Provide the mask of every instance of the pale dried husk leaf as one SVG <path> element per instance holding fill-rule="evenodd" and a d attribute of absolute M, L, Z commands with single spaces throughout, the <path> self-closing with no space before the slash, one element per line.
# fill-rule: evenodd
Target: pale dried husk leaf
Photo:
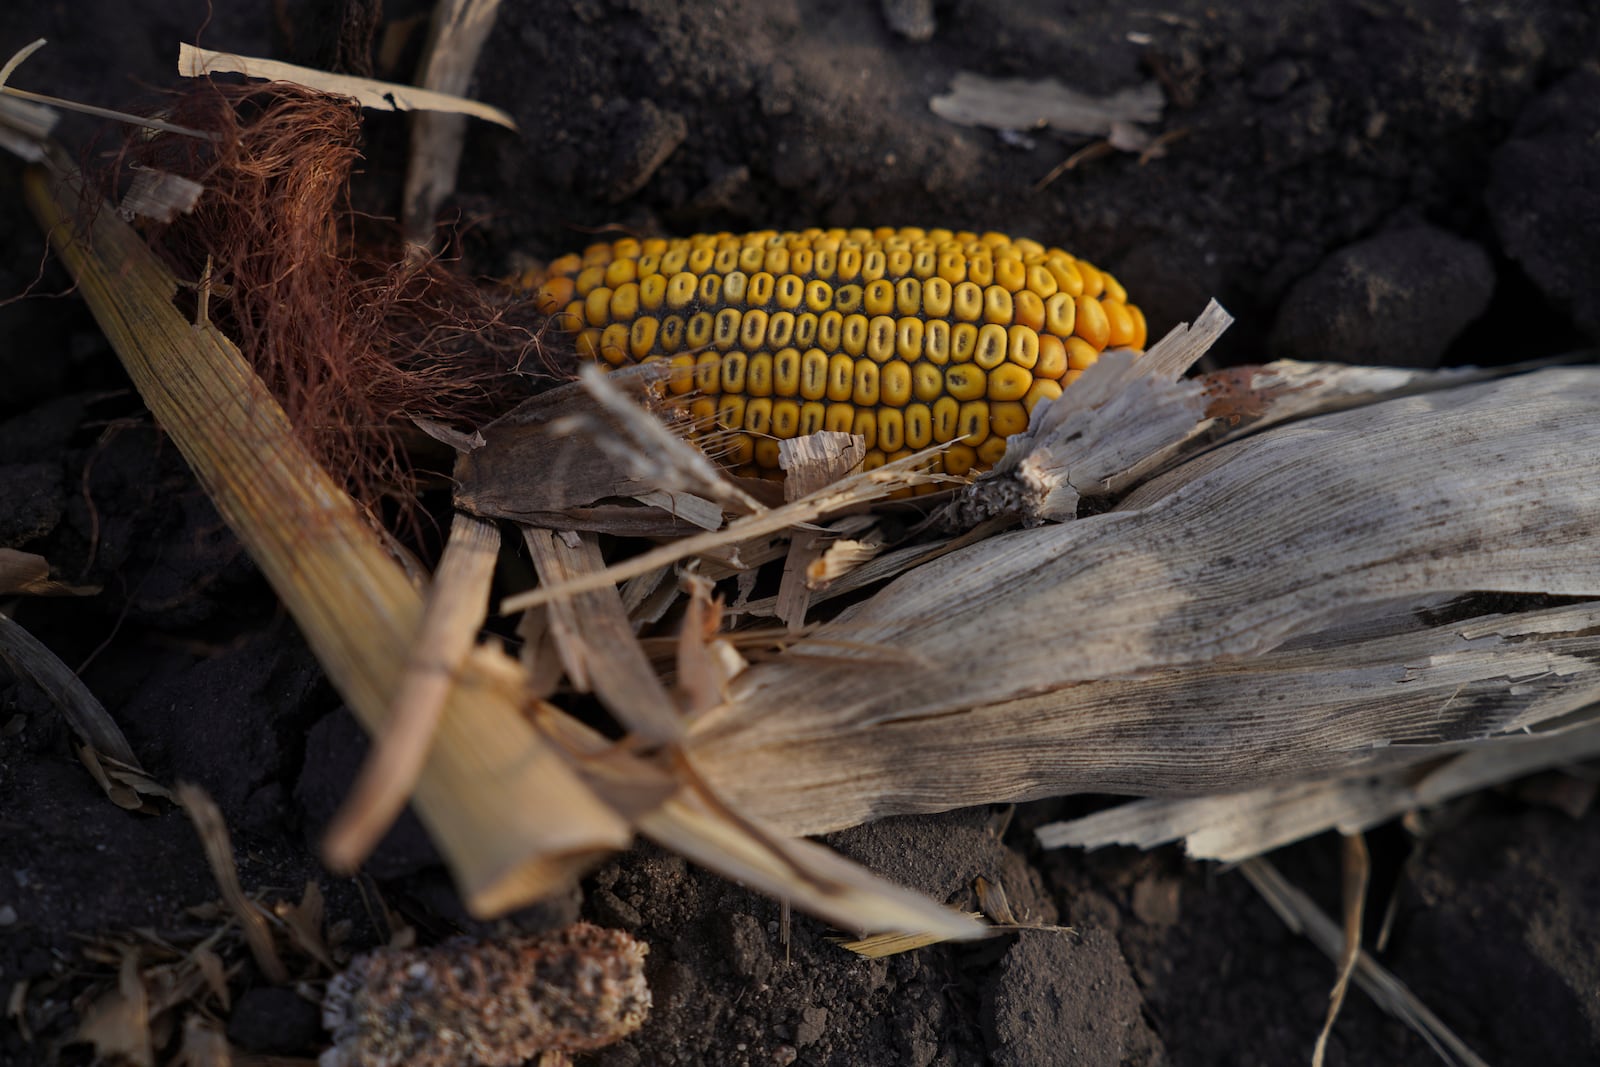
<path fill-rule="evenodd" d="M 1272 650 L 1422 598 L 1478 591 L 1600 597 L 1600 553 L 1594 552 L 1600 489 L 1600 370 L 1573 366 L 1405 396 L 1277 426 L 1201 453 L 1132 491 L 1110 513 L 991 538 L 919 567 L 733 683 L 728 705 L 696 725 L 688 743 L 708 779 L 737 805 L 791 832 L 817 833 L 888 815 L 1091 790 L 1151 795 L 1206 794 L 1357 766 L 1402 740 L 1422 759 L 1426 747 L 1491 737 L 1592 702 L 1596 637 L 1584 629 L 1497 641 L 1492 630 L 1469 640 L 1447 626 L 1411 636 Z M 915 656 L 916 665 L 897 665 L 893 653 Z"/>

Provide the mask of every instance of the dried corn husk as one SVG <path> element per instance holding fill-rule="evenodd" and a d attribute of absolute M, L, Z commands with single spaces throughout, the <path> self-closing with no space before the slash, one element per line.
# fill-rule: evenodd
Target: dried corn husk
<path fill-rule="evenodd" d="M 1600 642 L 1583 619 L 1526 617 L 1421 627 L 1406 606 L 1474 590 L 1600 598 L 1600 420 L 1600 369 L 1576 366 L 1451 387 L 1460 377 L 1385 383 L 1384 389 L 1435 390 L 1360 405 L 1359 374 L 1273 367 L 1251 379 L 1262 406 L 1238 422 L 1269 425 L 1276 400 L 1307 412 L 1320 387 L 1330 406 L 1360 406 L 1274 426 L 1216 447 L 1235 419 L 1183 437 L 1190 457 L 1130 491 L 1106 514 L 994 537 L 921 566 L 733 683 L 727 705 L 696 722 L 688 744 L 701 771 L 732 802 L 790 832 L 822 832 L 887 815 L 1090 790 L 1152 795 L 1205 794 L 1361 766 L 1405 743 L 1408 760 L 1436 757 L 1448 745 L 1496 737 L 1564 716 L 1600 697 L 1592 664 Z M 1123 382 L 1122 410 L 1167 405 L 1189 385 L 1158 378 Z M 1362 622 L 1401 618 L 1400 634 L 1362 634 Z M 1115 433 L 1092 444 L 1102 452 L 1120 447 Z"/>

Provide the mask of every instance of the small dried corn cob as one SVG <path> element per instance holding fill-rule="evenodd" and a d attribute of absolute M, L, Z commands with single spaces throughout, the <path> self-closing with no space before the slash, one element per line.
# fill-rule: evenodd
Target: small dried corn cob
<path fill-rule="evenodd" d="M 653 239 L 600 243 L 553 262 L 536 297 L 539 308 L 575 336 L 580 354 L 612 366 L 659 360 L 671 364 L 668 393 L 686 398 L 695 426 L 718 429 L 702 437 L 741 473 L 771 475 L 778 470 L 778 441 L 824 429 L 853 432 L 866 438 L 868 469 L 934 443 L 956 442 L 944 453 L 939 470 L 959 475 L 990 466 L 1003 454 L 1006 436 L 1022 431 L 1038 402 L 1059 396 L 1108 346 L 1143 348 L 1146 322 L 1113 276 L 1054 248 L 993 233 L 881 228 L 710 234 L 675 240 Z"/>

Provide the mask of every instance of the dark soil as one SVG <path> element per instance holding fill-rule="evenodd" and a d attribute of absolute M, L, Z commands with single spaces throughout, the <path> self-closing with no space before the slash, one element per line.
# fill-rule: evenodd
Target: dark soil
<path fill-rule="evenodd" d="M 607 225 L 643 232 L 897 224 L 1004 230 L 1060 244 L 1117 273 L 1159 334 L 1216 296 L 1240 319 L 1217 353 L 1224 364 L 1276 355 L 1420 364 L 1517 361 L 1574 350 L 1600 334 L 1600 14 L 1588 0 L 1492 5 L 1441 0 L 1125 5 L 939 0 L 930 42 L 900 38 L 868 2 L 576 0 L 506 5 L 475 93 L 515 114 L 523 133 L 474 127 L 456 201 L 470 265 L 487 273 L 582 246 Z M 788 949 L 779 943 L 779 906 L 647 847 L 615 859 L 570 894 L 507 920 L 530 930 L 584 917 L 646 939 L 656 1013 L 641 1034 L 595 1058 L 601 1064 L 1287 1064 L 1308 1062 L 1334 967 L 1278 921 L 1241 878 L 1176 853 L 1040 853 L 1031 828 L 1092 805 L 1082 798 L 1026 806 L 1008 824 L 987 810 L 885 822 L 834 836 L 838 849 L 937 898 L 971 907 L 974 876 L 1001 881 L 1019 913 L 1077 929 L 867 961 L 845 954 L 816 922 L 796 916 Z M 291 895 L 316 877 L 357 944 L 385 937 L 354 884 L 321 872 L 311 849 L 362 755 L 364 740 L 266 586 L 149 417 L 81 304 L 38 296 L 0 308 L 0 544 L 46 555 L 61 580 L 102 587 L 98 596 L 0 604 L 74 668 L 120 723 L 153 776 L 205 785 L 228 817 L 246 886 Z M 1460 801 L 1413 828 L 1375 834 L 1381 896 L 1394 896 L 1395 922 L 1380 957 L 1489 1063 L 1551 1065 L 1600 1060 L 1600 814 L 1540 798 L 1589 794 L 1583 788 L 1513 790 Z M 73 1025 L 80 934 L 171 927 L 217 892 L 183 813 L 131 814 L 110 805 L 72 754 L 70 731 L 38 690 L 0 674 L 0 993 L 28 980 L 31 1045 L 9 1022 L 0 1031 L 0 1063 L 87 1062 L 87 1049 L 59 1047 Z M 202 2 L 83 2 L 0 10 L 6 51 L 42 35 L 52 42 L 14 80 L 25 87 L 110 105 L 169 82 L 174 48 L 205 20 Z M 1080 143 L 948 126 L 927 107 L 961 69 L 992 75 L 1046 77 L 1099 93 L 1158 78 L 1169 100 L 1163 131 L 1184 131 L 1163 157 L 1102 156 L 1034 189 Z M 222 4 L 201 43 L 247 53 L 360 63 L 329 3 Z M 494 929 L 468 920 L 414 820 L 392 832 L 365 882 L 429 938 Z M 1353 993 L 1334 1032 L 1329 1064 L 1436 1063 L 1423 1041 Z M 316 1028 L 246 970 L 229 1034 L 243 1047 L 314 1057 Z M 0 295 L 20 294 L 40 272 L 44 243 L 21 205 L 18 166 L 0 164 Z M 362 196 L 395 211 L 403 121 L 374 118 Z M 1336 909 L 1339 847 L 1315 839 L 1278 858 L 1295 881 Z M 60 268 L 44 266 L 38 293 L 66 289 Z"/>

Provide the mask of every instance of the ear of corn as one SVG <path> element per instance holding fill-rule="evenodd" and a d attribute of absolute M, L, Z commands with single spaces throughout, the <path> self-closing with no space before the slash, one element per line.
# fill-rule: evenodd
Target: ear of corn
<path fill-rule="evenodd" d="M 1145 319 L 1113 276 L 1056 248 L 995 233 L 883 228 L 709 234 L 683 239 L 628 239 L 599 244 L 552 262 L 535 299 L 557 328 L 573 334 L 580 354 L 610 366 L 665 360 L 671 367 L 668 394 L 683 398 L 704 442 L 743 475 L 779 476 L 777 441 L 825 429 L 859 433 L 867 440 L 867 469 L 936 443 L 951 443 L 938 469 L 958 476 L 990 466 L 1003 454 L 1006 437 L 1024 429 L 1036 404 L 1057 397 L 1108 347 L 1144 347 Z"/>

